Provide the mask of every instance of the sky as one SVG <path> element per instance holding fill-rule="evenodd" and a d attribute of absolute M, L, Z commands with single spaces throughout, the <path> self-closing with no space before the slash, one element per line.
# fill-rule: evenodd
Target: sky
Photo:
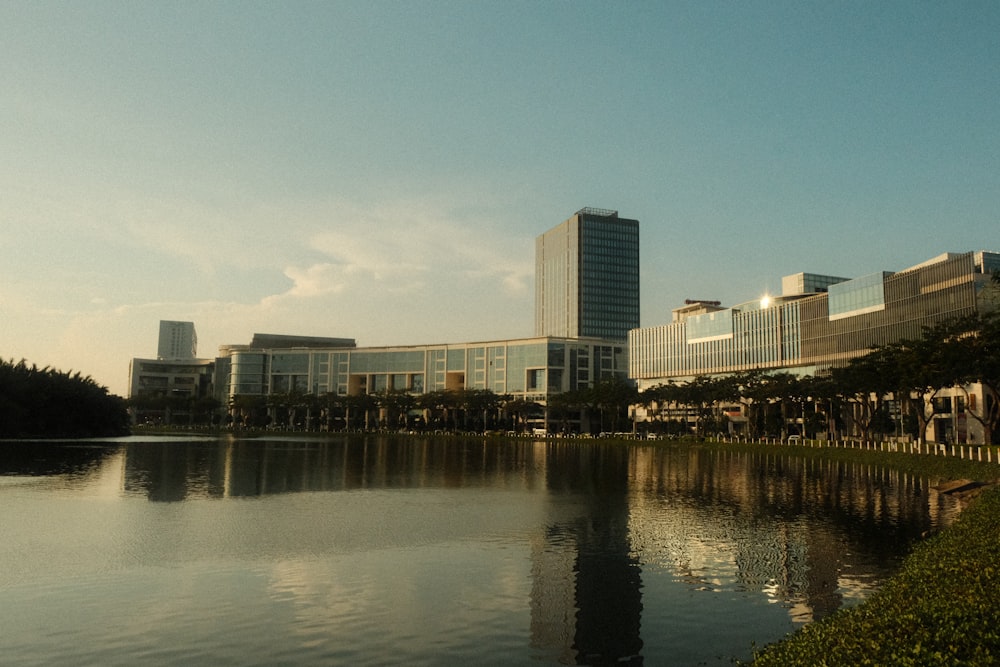
<path fill-rule="evenodd" d="M 944 252 L 1000 249 L 1000 2 L 987 1 L 518 2 L 435 1 L 205 2 L 32 2 L 0 2 L 0 357 L 87 375 L 117 394 L 127 394 L 129 359 L 155 357 L 159 320 L 194 321 L 200 357 L 214 357 L 220 344 L 247 344 L 255 332 L 355 338 L 359 346 L 473 342 L 533 336 L 534 238 L 584 207 L 612 209 L 640 221 L 641 326 L 662 325 L 686 298 L 713 299 L 731 305 L 780 291 L 782 276 L 802 271 L 851 277 L 906 268 Z"/>

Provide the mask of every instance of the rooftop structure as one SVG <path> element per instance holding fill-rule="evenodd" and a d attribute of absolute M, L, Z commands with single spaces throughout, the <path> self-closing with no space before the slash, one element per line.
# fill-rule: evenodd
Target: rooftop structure
<path fill-rule="evenodd" d="M 325 348 L 356 347 L 356 341 L 352 338 L 339 338 L 260 333 L 254 333 L 249 348 L 254 349 L 291 348 Z"/>

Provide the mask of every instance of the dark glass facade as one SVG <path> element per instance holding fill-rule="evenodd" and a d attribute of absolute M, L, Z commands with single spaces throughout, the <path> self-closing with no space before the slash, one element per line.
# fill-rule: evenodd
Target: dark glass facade
<path fill-rule="evenodd" d="M 639 238 L 638 221 L 583 214 L 580 223 L 580 291 L 579 304 L 580 336 L 620 340 L 627 339 L 628 331 L 639 326 Z"/>

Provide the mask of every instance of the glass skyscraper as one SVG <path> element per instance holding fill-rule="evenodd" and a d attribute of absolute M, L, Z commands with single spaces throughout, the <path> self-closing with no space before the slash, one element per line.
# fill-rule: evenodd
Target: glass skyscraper
<path fill-rule="evenodd" d="M 591 337 L 609 340 L 627 340 L 629 330 L 638 328 L 640 319 L 639 292 L 639 221 L 620 218 L 617 211 L 583 208 L 563 223 L 536 238 L 536 265 L 535 336 Z"/>

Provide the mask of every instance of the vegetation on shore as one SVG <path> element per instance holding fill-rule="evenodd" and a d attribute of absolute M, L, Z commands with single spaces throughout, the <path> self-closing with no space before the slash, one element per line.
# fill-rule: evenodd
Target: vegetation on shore
<path fill-rule="evenodd" d="M 76 373 L 66 373 L 48 367 L 40 368 L 23 360 L 18 363 L 0 360 L 0 438 L 40 438 L 93 437 L 120 435 L 129 433 L 129 421 L 125 399 L 109 393 L 107 388 L 96 383 L 92 378 Z"/>

